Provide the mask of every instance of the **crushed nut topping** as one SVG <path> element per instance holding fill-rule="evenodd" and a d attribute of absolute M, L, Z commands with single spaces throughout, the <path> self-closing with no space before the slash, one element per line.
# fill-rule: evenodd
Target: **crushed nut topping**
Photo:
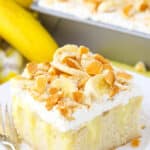
<path fill-rule="evenodd" d="M 36 73 L 37 69 L 37 64 L 35 63 L 28 63 L 27 65 L 27 69 L 29 73 L 29 74 L 33 74 Z"/>
<path fill-rule="evenodd" d="M 78 83 L 78 89 L 80 89 L 84 88 L 84 87 L 86 83 L 89 78 L 87 77 L 80 79 Z"/>
<path fill-rule="evenodd" d="M 101 62 L 95 61 L 91 63 L 87 66 L 86 70 L 89 75 L 95 75 L 101 73 L 103 69 L 103 64 Z"/>
<path fill-rule="evenodd" d="M 80 103 L 84 102 L 83 101 L 84 96 L 82 92 L 78 91 L 74 92 L 73 93 L 73 98 L 76 102 Z"/>
<path fill-rule="evenodd" d="M 113 69 L 111 65 L 109 64 L 104 64 L 103 66 L 104 70 L 114 71 L 113 70 Z"/>
<path fill-rule="evenodd" d="M 104 64 L 109 64 L 109 61 L 103 57 L 103 56 L 99 54 L 95 54 L 94 57 L 94 58 Z"/>
<path fill-rule="evenodd" d="M 115 75 L 113 71 L 107 71 L 109 72 L 105 75 L 105 79 L 106 83 L 107 83 L 111 86 L 114 84 L 115 80 Z"/>
<path fill-rule="evenodd" d="M 67 64 L 68 66 L 76 69 L 81 69 L 81 67 L 79 63 L 74 59 L 69 57 L 65 57 L 63 61 L 63 63 Z"/>
<path fill-rule="evenodd" d="M 121 86 L 125 86 L 128 87 L 129 81 L 132 77 L 130 74 L 120 71 L 115 70 L 109 61 L 99 54 L 95 54 L 91 53 L 89 49 L 83 46 L 78 47 L 70 45 L 72 46 L 67 45 L 57 51 L 54 56 L 52 63 L 42 63 L 38 64 L 34 63 L 29 63 L 26 68 L 22 76 L 16 78 L 17 81 L 23 83 L 23 89 L 28 90 L 36 101 L 44 103 L 47 110 L 49 111 L 55 108 L 59 111 L 61 115 L 63 115 L 66 119 L 71 120 L 73 119 L 72 114 L 78 107 L 82 106 L 90 108 L 90 106 L 94 100 L 86 99 L 87 97 L 85 90 L 89 80 L 90 87 L 92 84 L 96 84 L 95 88 L 99 88 L 98 91 L 103 93 L 109 95 L 111 99 L 122 90 Z M 90 80 L 98 76 L 99 77 L 97 81 Z M 105 82 L 99 82 L 99 80 L 103 81 Z M 32 78 L 28 78 L 29 75 Z M 124 79 L 125 81 L 126 84 L 124 84 Z M 57 63 L 57 65 L 54 64 Z M 90 84 L 92 82 L 94 83 Z"/>
<path fill-rule="evenodd" d="M 56 88 L 53 87 L 49 89 L 49 92 L 51 95 L 56 94 L 59 90 L 60 89 Z"/>
<path fill-rule="evenodd" d="M 42 93 L 44 93 L 46 88 L 47 82 L 47 78 L 46 78 L 42 76 L 40 78 L 39 76 L 36 80 L 36 85 L 35 90 L 36 88 L 37 92 Z"/>

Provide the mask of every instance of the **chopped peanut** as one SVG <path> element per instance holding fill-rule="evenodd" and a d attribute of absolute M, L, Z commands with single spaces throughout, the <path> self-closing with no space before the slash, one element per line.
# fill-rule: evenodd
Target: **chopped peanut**
<path fill-rule="evenodd" d="M 103 69 L 103 64 L 97 61 L 95 61 L 91 63 L 87 66 L 86 71 L 89 75 L 95 75 L 101 73 Z"/>

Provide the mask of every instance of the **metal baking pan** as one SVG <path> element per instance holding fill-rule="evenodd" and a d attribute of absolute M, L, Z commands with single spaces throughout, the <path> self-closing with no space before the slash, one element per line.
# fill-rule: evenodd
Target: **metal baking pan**
<path fill-rule="evenodd" d="M 150 66 L 150 34 L 146 34 L 129 30 L 123 28 L 110 25 L 104 23 L 96 22 L 89 20 L 82 19 L 60 12 L 41 7 L 34 3 L 31 7 L 32 9 L 37 11 L 40 12 L 40 18 L 43 24 L 54 37 L 59 44 L 60 46 L 66 44 L 70 43 L 72 44 L 85 45 L 91 48 L 93 51 L 98 52 L 109 58 L 113 60 L 120 61 L 129 64 L 134 64 L 139 61 L 143 61 L 144 62 L 149 66 Z"/>

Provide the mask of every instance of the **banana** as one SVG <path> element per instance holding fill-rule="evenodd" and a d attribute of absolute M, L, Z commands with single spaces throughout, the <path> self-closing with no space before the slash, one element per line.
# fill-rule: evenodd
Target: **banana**
<path fill-rule="evenodd" d="M 62 90 L 63 91 L 65 96 L 68 97 L 72 97 L 72 94 L 73 92 L 78 90 L 77 85 L 78 84 L 74 81 L 68 78 L 66 78 L 62 76 L 60 76 L 60 78 L 54 80 L 51 84 L 51 86 Z"/>
<path fill-rule="evenodd" d="M 62 63 L 62 60 L 66 57 L 80 57 L 79 50 L 78 52 L 78 47 L 75 45 L 67 45 L 63 47 L 58 49 L 55 53 L 54 56 L 53 60 L 52 65 L 59 70 L 60 70 L 66 73 L 77 76 L 87 76 L 89 75 L 85 72 L 81 70 L 74 68 L 72 68 L 68 66 L 67 65 Z"/>
<path fill-rule="evenodd" d="M 68 45 L 70 44 L 66 45 L 63 47 L 62 48 L 58 48 L 54 55 L 54 61 L 61 61 L 65 58 L 63 57 L 71 56 L 69 57 L 74 57 L 78 56 L 78 47 L 75 45 Z"/>
<path fill-rule="evenodd" d="M 56 50 L 57 46 L 56 42 L 53 39 L 49 34 L 35 18 L 28 12 L 12 0 L 0 0 L 0 36 L 17 49 L 27 58 L 32 61 L 39 61 L 37 62 L 45 61 L 49 61 L 52 59 L 54 51 Z"/>
<path fill-rule="evenodd" d="M 85 95 L 87 95 L 87 97 L 91 97 L 93 99 L 97 99 L 97 100 L 101 98 L 101 97 L 105 95 L 109 95 L 109 92 L 110 88 L 108 84 L 106 82 L 104 78 L 104 75 L 102 74 L 97 74 L 99 75 L 95 75 L 95 76 L 90 78 L 87 82 L 85 86 Z"/>
<path fill-rule="evenodd" d="M 88 77 L 89 76 L 86 72 L 79 70 L 71 68 L 65 65 L 58 62 L 52 62 L 51 65 L 55 68 L 59 70 L 68 74 L 80 77 Z"/>
<path fill-rule="evenodd" d="M 32 4 L 33 0 L 15 0 L 17 3 L 24 7 L 28 7 Z"/>

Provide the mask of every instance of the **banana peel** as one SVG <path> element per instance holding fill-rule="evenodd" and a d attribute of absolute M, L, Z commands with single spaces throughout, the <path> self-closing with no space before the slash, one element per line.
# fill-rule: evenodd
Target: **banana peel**
<path fill-rule="evenodd" d="M 27 8 L 32 4 L 33 0 L 15 0 L 17 3 L 24 7 L 28 7 Z"/>
<path fill-rule="evenodd" d="M 15 1 L 9 0 L 0 0 L 0 36 L 4 39 L 10 44 L 22 53 L 25 57 L 31 61 L 41 62 L 45 61 L 49 61 L 52 59 L 53 55 L 58 46 L 54 40 L 49 34 L 37 20 L 27 11 L 18 5 Z"/>

